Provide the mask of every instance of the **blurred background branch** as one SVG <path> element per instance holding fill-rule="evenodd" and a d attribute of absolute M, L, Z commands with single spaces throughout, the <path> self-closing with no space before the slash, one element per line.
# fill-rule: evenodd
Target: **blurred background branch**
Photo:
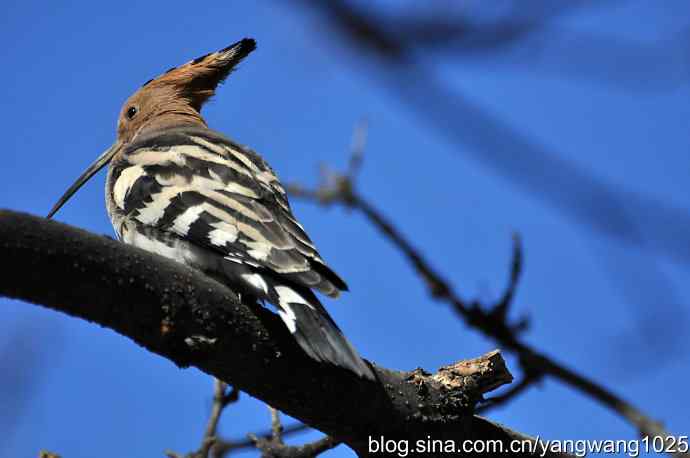
<path fill-rule="evenodd" d="M 433 267 L 420 250 L 413 246 L 397 227 L 356 189 L 354 172 L 360 170 L 350 167 L 347 174 L 341 174 L 329 169 L 322 176 L 322 183 L 317 189 L 306 189 L 300 184 L 288 184 L 286 188 L 292 197 L 308 200 L 325 206 L 336 204 L 359 211 L 368 221 L 375 228 L 397 248 L 412 265 L 434 299 L 449 305 L 466 324 L 498 342 L 502 347 L 517 354 L 524 376 L 519 383 L 509 388 L 507 392 L 495 398 L 483 409 L 512 400 L 534 383 L 548 375 L 579 391 L 623 417 L 634 426 L 641 437 L 663 437 L 665 442 L 674 438 L 659 422 L 652 419 L 637 408 L 596 382 L 559 362 L 525 342 L 520 335 L 527 328 L 524 319 L 514 324 L 508 320 L 509 313 L 522 270 L 523 254 L 519 236 L 513 236 L 513 252 L 510 268 L 509 282 L 502 297 L 496 304 L 486 305 L 476 301 L 467 302 L 459 296 L 450 282 Z M 362 142 L 355 141 L 351 162 L 363 163 L 364 146 Z M 354 139 L 365 138 L 360 127 L 355 129 Z M 675 453 L 679 457 L 690 455 L 683 453 Z"/>
<path fill-rule="evenodd" d="M 471 157 L 572 217 L 574 221 L 621 241 L 633 244 L 686 264 L 690 261 L 690 214 L 657 200 L 632 191 L 614 188 L 576 164 L 562 159 L 526 133 L 520 131 L 480 107 L 458 89 L 444 82 L 425 61 L 430 46 L 446 49 L 450 42 L 455 44 L 446 59 L 460 59 L 468 49 L 483 54 L 485 58 L 493 57 L 502 46 L 523 45 L 522 40 L 542 30 L 548 22 L 576 8 L 594 6 L 596 2 L 558 2 L 538 1 L 526 3 L 518 0 L 500 3 L 505 12 L 487 25 L 481 22 L 482 16 L 491 14 L 496 9 L 492 2 L 470 2 L 472 9 L 438 1 L 428 14 L 436 19 L 423 18 L 416 24 L 411 24 L 416 8 L 402 20 L 398 15 L 388 16 L 353 1 L 337 0 L 326 2 L 302 0 L 321 14 L 358 56 L 373 59 L 388 89 L 392 89 L 422 121 L 458 146 L 458 151 Z M 573 40 L 565 54 L 568 60 L 581 56 L 590 57 L 606 55 L 606 48 L 597 47 L 595 53 L 582 52 L 578 40 Z M 670 49 L 681 53 L 682 45 L 690 32 L 671 38 L 676 46 L 660 43 L 657 50 Z M 657 53 L 652 52 L 634 56 L 633 60 L 642 71 L 651 67 L 643 58 Z M 420 30 L 438 30 L 446 38 L 441 40 L 430 32 L 420 34 Z M 541 39 L 550 43 L 559 40 L 552 37 L 549 30 Z M 418 39 L 420 35 L 433 35 L 433 40 Z M 582 65 L 581 69 L 594 69 L 597 65 Z M 663 71 L 656 71 L 660 78 L 667 76 Z M 449 39 L 449 29 L 454 29 L 453 38 Z M 465 43 L 469 48 L 464 48 L 457 43 Z M 686 51 L 683 55 L 688 60 L 690 55 Z"/>
<path fill-rule="evenodd" d="M 688 324 L 687 301 L 681 297 L 663 265 L 667 260 L 690 272 L 690 213 L 674 203 L 615 183 L 600 176 L 585 163 L 570 159 L 557 147 L 544 145 L 538 132 L 519 128 L 476 102 L 469 93 L 444 75 L 443 69 L 478 64 L 484 71 L 508 63 L 534 73 L 545 71 L 569 80 L 586 78 L 619 90 L 629 90 L 634 97 L 639 90 L 672 91 L 687 83 L 690 76 L 690 24 L 678 17 L 677 26 L 668 28 L 665 35 L 646 40 L 635 37 L 627 39 L 574 29 L 567 21 L 578 13 L 635 6 L 633 1 L 588 1 L 566 2 L 508 0 L 497 2 L 426 2 L 423 7 L 407 2 L 394 5 L 342 0 L 327 2 L 300 0 L 306 12 L 316 15 L 349 50 L 357 66 L 368 62 L 366 73 L 386 92 L 398 99 L 423 126 L 447 140 L 457 153 L 471 159 L 568 218 L 581 231 L 602 237 L 606 242 L 590 242 L 590 248 L 610 278 L 610 283 L 637 314 L 637 322 L 633 330 L 622 332 L 611 346 L 613 354 L 626 354 L 633 350 L 652 365 L 665 364 L 687 350 L 682 331 Z M 432 151 L 412 155 L 424 167 L 434 164 Z M 636 372 L 634 362 L 623 370 Z"/>

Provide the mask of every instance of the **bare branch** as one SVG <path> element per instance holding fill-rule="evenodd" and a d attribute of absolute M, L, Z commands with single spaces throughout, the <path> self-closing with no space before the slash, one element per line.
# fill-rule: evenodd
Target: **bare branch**
<path fill-rule="evenodd" d="M 268 406 L 271 416 L 271 427 L 272 435 L 273 439 L 283 444 L 283 427 L 281 423 L 278 410 L 272 407 Z"/>
<path fill-rule="evenodd" d="M 261 458 L 311 458 L 316 456 L 339 445 L 341 443 L 329 436 L 324 437 L 317 441 L 299 446 L 291 446 L 280 443 L 280 444 L 268 439 L 252 436 L 252 440 L 254 441 L 256 446 L 261 452 Z"/>
<path fill-rule="evenodd" d="M 388 20 L 372 8 L 364 7 L 361 3 L 344 0 L 321 1 L 303 0 L 304 4 L 322 13 L 332 27 L 353 49 L 357 58 L 370 58 L 381 71 L 372 73 L 432 129 L 456 146 L 467 156 L 487 166 L 499 175 L 586 227 L 612 239 L 685 264 L 690 260 L 690 220 L 687 213 L 658 199 L 627 189 L 612 187 L 577 164 L 566 160 L 529 135 L 485 110 L 435 72 L 426 60 L 430 49 L 419 52 L 417 42 L 404 36 L 411 27 L 408 20 L 402 28 L 399 21 Z M 545 30 L 553 18 L 569 10 L 571 4 L 595 6 L 595 2 L 539 2 L 535 6 L 526 7 L 524 2 L 515 1 L 501 20 L 483 27 L 474 26 L 466 20 L 454 22 L 457 27 L 452 48 L 456 57 L 465 51 L 492 56 L 509 45 L 523 44 L 537 32 Z M 660 77 L 689 74 L 685 48 L 687 29 L 677 36 L 637 53 L 622 45 L 608 46 L 609 53 L 582 53 L 594 65 L 568 64 L 568 74 L 574 74 L 572 67 L 589 68 L 604 74 L 615 65 L 619 75 L 632 75 L 631 64 L 640 70 L 638 79 L 648 86 L 650 68 Z M 655 296 L 664 296 L 662 303 L 676 316 L 682 316 L 682 309 L 665 275 L 652 263 L 644 263 L 649 287 L 655 289 Z M 553 56 L 562 61 L 573 61 L 573 54 L 557 44 Z M 602 40 L 588 40 L 587 48 L 602 52 Z M 674 62 L 675 71 L 659 71 L 660 63 Z M 565 43 L 574 43 L 581 49 L 582 41 L 562 34 Z M 630 57 L 624 71 L 618 58 L 620 54 Z M 449 15 L 435 14 L 436 18 L 447 19 Z M 524 63 L 531 61 L 521 56 L 517 60 Z M 547 46 L 553 48 L 553 42 L 548 40 Z M 324 195 L 322 201 L 333 197 Z"/>
<path fill-rule="evenodd" d="M 347 171 L 347 175 L 352 181 L 354 179 L 361 169 L 368 135 L 368 123 L 363 118 L 355 127 L 352 140 L 351 149 L 351 153 Z"/>
<path fill-rule="evenodd" d="M 39 458 L 61 458 L 61 456 L 55 453 L 49 451 L 43 450 L 42 449 L 39 453 Z"/>
<path fill-rule="evenodd" d="M 217 429 L 218 422 L 225 407 L 230 403 L 236 402 L 239 398 L 239 390 L 233 387 L 231 391 L 227 392 L 228 385 L 221 380 L 215 379 L 214 382 L 214 393 L 212 411 L 207 426 L 206 431 L 204 436 L 207 438 L 215 437 Z"/>
<path fill-rule="evenodd" d="M 230 452 L 236 450 L 248 448 L 255 448 L 256 444 L 254 440 L 248 437 L 249 438 L 242 439 L 228 440 L 218 439 L 212 450 L 213 458 L 221 458 Z M 282 433 L 283 437 L 307 430 L 310 426 L 303 424 L 294 424 L 283 428 Z M 270 429 L 261 433 L 252 433 L 250 437 L 269 439 L 273 433 Z"/>
<path fill-rule="evenodd" d="M 526 373 L 519 382 L 513 384 L 505 391 L 499 394 L 486 399 L 485 402 L 478 406 L 475 410 L 479 413 L 484 413 L 491 409 L 507 403 L 520 395 L 530 387 L 540 380 L 543 374 L 539 373 Z"/>
<path fill-rule="evenodd" d="M 521 270 L 522 260 L 522 250 L 518 238 L 514 238 L 513 257 L 509 285 L 503 297 L 497 306 L 490 308 L 482 307 L 478 302 L 467 303 L 454 291 L 452 287 L 408 241 L 388 219 L 369 202 L 358 194 L 347 176 L 341 175 L 337 186 L 326 189 L 309 190 L 297 185 L 288 185 L 287 188 L 292 196 L 309 200 L 325 205 L 339 204 L 358 210 L 385 236 L 397 247 L 413 266 L 426 285 L 431 296 L 450 305 L 455 312 L 471 327 L 494 339 L 507 349 L 517 354 L 524 371 L 529 376 L 511 397 L 525 389 L 527 385 L 544 375 L 549 375 L 577 390 L 583 392 L 621 416 L 637 428 L 641 436 L 653 436 L 672 437 L 659 422 L 654 421 L 635 407 L 586 377 L 581 375 L 559 363 L 520 340 L 516 333 L 525 326 L 514 326 L 507 322 L 507 311 L 514 294 Z M 689 456 L 683 453 L 675 456 Z M 346 186 L 340 183 L 347 180 Z"/>
<path fill-rule="evenodd" d="M 249 433 L 248 437 L 261 452 L 262 458 L 308 458 L 316 456 L 339 445 L 342 442 L 327 436 L 317 441 L 299 446 L 290 446 L 285 444 L 283 440 L 283 428 L 279 416 L 278 410 L 269 406 L 271 417 L 271 429 L 272 433 L 269 438 L 259 437 Z"/>
<path fill-rule="evenodd" d="M 223 411 L 228 404 L 236 402 L 239 398 L 239 390 L 234 386 L 230 392 L 227 391 L 228 385 L 224 382 L 218 379 L 214 379 L 214 389 L 213 404 L 205 432 L 199 449 L 184 455 L 184 458 L 208 458 L 215 450 L 218 440 L 216 436 L 218 423 L 221 415 Z M 166 451 L 167 456 L 171 458 L 183 458 L 180 455 L 172 451 Z"/>
<path fill-rule="evenodd" d="M 510 271 L 509 282 L 507 287 L 502 297 L 494 307 L 491 313 L 496 314 L 498 319 L 505 321 L 507 318 L 507 314 L 509 307 L 512 303 L 519 281 L 522 272 L 523 258 L 523 253 L 521 239 L 518 233 L 513 233 L 513 253 Z"/>
<path fill-rule="evenodd" d="M 229 392 L 227 391 L 228 387 L 227 383 L 214 378 L 213 387 L 213 404 L 204 435 L 201 441 L 201 445 L 198 450 L 185 454 L 184 458 L 208 458 L 214 449 L 217 442 L 216 433 L 220 416 L 227 405 L 239 399 L 240 393 L 238 389 L 234 388 Z M 172 451 L 166 450 L 166 455 L 171 458 L 183 458 L 182 456 Z"/>

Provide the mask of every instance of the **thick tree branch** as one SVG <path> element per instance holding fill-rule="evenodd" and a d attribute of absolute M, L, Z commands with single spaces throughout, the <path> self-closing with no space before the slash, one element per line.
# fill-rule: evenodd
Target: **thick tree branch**
<path fill-rule="evenodd" d="M 3 209 L 0 213 L 0 267 L 4 273 L 0 281 L 0 295 L 26 300 L 108 327 L 182 367 L 193 366 L 259 399 L 345 443 L 361 455 L 367 455 L 369 436 L 411 440 L 430 437 L 441 440 L 497 440 L 508 449 L 512 440 L 526 437 L 471 414 L 475 404 L 495 381 L 509 376 L 504 366 L 497 364 L 483 374 L 463 375 L 452 384 L 442 383 L 422 371 L 402 372 L 373 366 L 378 382 L 365 381 L 348 371 L 314 362 L 299 349 L 278 317 L 260 307 L 242 304 L 233 291 L 197 271 L 145 251 L 56 222 Z"/>

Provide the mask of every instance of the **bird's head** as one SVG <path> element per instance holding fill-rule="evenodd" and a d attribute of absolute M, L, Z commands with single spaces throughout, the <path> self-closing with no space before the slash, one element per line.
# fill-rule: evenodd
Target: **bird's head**
<path fill-rule="evenodd" d="M 172 68 L 163 74 L 147 82 L 132 95 L 128 99 L 122 107 L 118 121 L 118 142 L 127 143 L 143 132 L 160 129 L 174 125 L 190 123 L 206 125 L 200 113 L 205 102 L 213 96 L 218 85 L 223 82 L 241 60 L 254 50 L 256 45 L 254 39 L 244 39 L 219 51 L 199 57 L 178 67 Z"/>
<path fill-rule="evenodd" d="M 223 82 L 241 60 L 256 48 L 255 40 L 246 38 L 221 50 L 197 58 L 178 67 L 173 68 L 146 83 L 127 99 L 121 110 L 118 121 L 116 142 L 96 159 L 65 193 L 49 212 L 48 218 L 52 217 L 83 184 L 108 163 L 120 151 L 142 133 L 188 124 L 207 126 L 200 113 L 204 103 L 213 96 L 218 85 Z"/>

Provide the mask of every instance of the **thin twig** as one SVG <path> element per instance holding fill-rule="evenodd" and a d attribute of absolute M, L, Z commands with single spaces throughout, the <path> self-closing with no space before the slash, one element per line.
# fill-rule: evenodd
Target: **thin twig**
<path fill-rule="evenodd" d="M 215 450 L 218 444 L 217 433 L 217 427 L 222 413 L 228 404 L 236 402 L 239 398 L 239 390 L 234 387 L 228 392 L 228 385 L 224 382 L 218 379 L 214 379 L 214 390 L 213 403 L 203 438 L 199 449 L 184 455 L 184 458 L 208 458 L 212 451 L 216 457 Z M 183 458 L 183 456 L 169 450 L 164 453 L 170 458 Z"/>
<path fill-rule="evenodd" d="M 362 119 L 354 128 L 351 146 L 351 152 L 348 168 L 347 176 L 352 177 L 357 175 L 363 164 L 364 152 L 367 141 L 368 133 L 368 123 L 366 119 Z"/>
<path fill-rule="evenodd" d="M 204 437 L 208 438 L 216 436 L 218 422 L 223 411 L 228 404 L 235 402 L 239 399 L 239 390 L 233 387 L 232 391 L 228 392 L 227 391 L 228 384 L 215 378 L 214 385 L 214 393 L 212 410 L 207 425 Z"/>
<path fill-rule="evenodd" d="M 273 439 L 283 444 L 283 427 L 281 423 L 278 410 L 274 408 L 269 406 L 269 408 L 271 415 L 271 427 L 272 435 Z"/>
<path fill-rule="evenodd" d="M 253 434 L 248 434 L 248 437 L 252 442 L 261 452 L 262 458 L 311 458 L 331 449 L 340 444 L 340 442 L 328 436 L 322 438 L 314 442 L 298 446 L 294 446 L 286 445 L 283 440 L 283 429 L 277 409 L 269 406 L 269 410 L 271 415 L 271 434 L 269 438 L 259 437 Z"/>
<path fill-rule="evenodd" d="M 513 384 L 501 394 L 489 397 L 481 404 L 476 407 L 475 412 L 483 414 L 487 411 L 505 404 L 516 398 L 542 378 L 540 374 L 534 373 L 536 374 L 525 374 L 519 382 Z"/>
<path fill-rule="evenodd" d="M 513 253 L 510 271 L 509 283 L 502 297 L 494 307 L 493 309 L 493 313 L 498 314 L 503 320 L 507 319 L 507 314 L 509 307 L 513 300 L 520 278 L 522 272 L 523 256 L 522 244 L 520 236 L 517 232 L 513 234 Z"/>
<path fill-rule="evenodd" d="M 216 443 L 212 450 L 212 454 L 213 458 L 221 458 L 232 451 L 249 448 L 255 448 L 255 442 L 251 439 L 246 438 L 242 439 L 226 440 L 221 439 L 217 439 Z M 283 437 L 307 430 L 309 426 L 302 424 L 294 424 L 283 428 L 282 433 Z M 272 430 L 267 430 L 260 433 L 255 433 L 251 436 L 258 438 L 270 438 L 272 434 Z"/>
<path fill-rule="evenodd" d="M 298 446 L 291 446 L 283 444 L 278 444 L 268 439 L 257 438 L 253 435 L 252 438 L 255 442 L 256 447 L 261 450 L 261 454 L 262 458 L 310 458 L 315 457 L 324 452 L 337 446 L 341 443 L 328 435 L 314 442 Z"/>

